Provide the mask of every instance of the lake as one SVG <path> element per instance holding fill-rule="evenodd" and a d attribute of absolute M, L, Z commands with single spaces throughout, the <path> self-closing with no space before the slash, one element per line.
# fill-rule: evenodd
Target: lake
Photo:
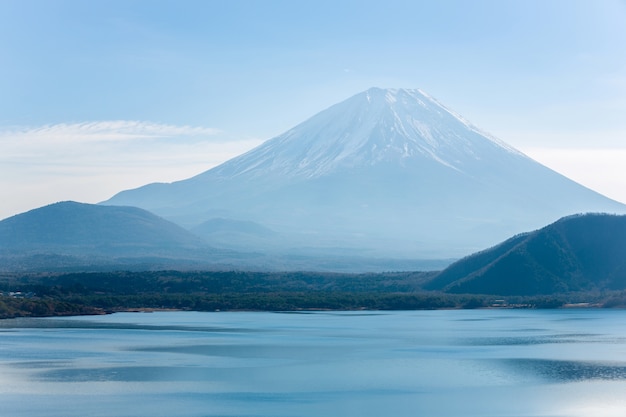
<path fill-rule="evenodd" d="M 203 417 L 414 416 L 573 416 L 626 416 L 626 311 L 581 309 L 561 310 L 502 310 L 276 313 L 246 312 L 180 312 L 120 313 L 104 316 L 0 320 L 0 415 L 25 417 L 44 416 Z"/>

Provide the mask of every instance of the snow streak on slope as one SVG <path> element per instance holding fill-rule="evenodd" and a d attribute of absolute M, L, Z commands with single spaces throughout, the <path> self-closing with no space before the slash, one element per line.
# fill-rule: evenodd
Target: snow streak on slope
<path fill-rule="evenodd" d="M 461 171 L 474 160 L 486 159 L 495 152 L 503 151 L 520 154 L 516 150 L 487 135 L 419 90 L 391 89 L 386 90 L 373 88 L 327 109 L 301 124 L 255 149 L 216 168 L 211 174 L 229 177 L 242 175 L 259 176 L 283 176 L 313 178 L 328 175 L 342 168 L 353 168 L 387 162 L 406 164 L 412 160 L 424 158 L 431 159 L 449 168 Z"/>

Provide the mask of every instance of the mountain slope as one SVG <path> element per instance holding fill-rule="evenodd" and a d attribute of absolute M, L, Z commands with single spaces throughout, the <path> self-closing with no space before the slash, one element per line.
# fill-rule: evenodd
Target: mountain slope
<path fill-rule="evenodd" d="M 561 293 L 570 291 L 626 289 L 626 216 L 588 214 L 567 217 L 536 231 L 514 237 L 494 247 L 456 262 L 437 275 L 425 288 L 457 293 L 477 293 L 507 295 L 528 295 Z"/>
<path fill-rule="evenodd" d="M 536 228 L 569 214 L 593 211 L 626 213 L 625 206 L 600 195 L 554 172 L 483 132 L 421 91 L 373 88 L 329 108 L 283 134 L 240 156 L 190 179 L 170 184 L 153 184 L 119 193 L 104 204 L 129 205 L 145 208 L 189 228 L 215 218 L 252 221 L 277 232 L 280 239 L 269 245 L 283 251 L 325 249 L 335 254 L 342 251 L 356 251 L 364 256 L 425 257 L 450 257 L 461 256 L 502 240 L 515 233 Z M 252 248 L 264 250 L 268 245 Z"/>
<path fill-rule="evenodd" d="M 0 250 L 8 253 L 53 252 L 66 254 L 135 256 L 139 255 L 169 254 L 193 249 L 206 248 L 206 243 L 181 227 L 176 225 L 142 209 L 133 207 L 101 206 L 67 201 L 50 205 L 11 217 L 0 222 Z"/>

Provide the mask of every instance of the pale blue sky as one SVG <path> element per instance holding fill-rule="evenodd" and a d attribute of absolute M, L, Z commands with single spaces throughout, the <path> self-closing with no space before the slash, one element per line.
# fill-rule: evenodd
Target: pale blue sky
<path fill-rule="evenodd" d="M 200 172 L 284 131 L 330 105 L 373 86 L 421 88 L 486 131 L 570 177 L 609 196 L 626 202 L 626 0 L 577 0 L 312 1 L 194 1 L 0 0 L 0 199 L 6 203 L 0 210 L 0 218 L 60 200 L 101 201 L 120 190 L 155 181 L 174 181 Z"/>

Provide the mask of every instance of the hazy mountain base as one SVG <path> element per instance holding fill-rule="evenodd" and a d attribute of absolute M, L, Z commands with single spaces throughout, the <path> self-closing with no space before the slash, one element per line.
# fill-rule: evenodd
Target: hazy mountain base
<path fill-rule="evenodd" d="M 198 270 L 218 271 L 233 270 L 268 271 L 310 271 L 355 273 L 399 271 L 441 270 L 452 263 L 455 259 L 405 259 L 381 258 L 336 254 L 319 253 L 312 255 L 295 253 L 291 254 L 265 254 L 252 252 L 242 253 L 226 250 L 213 250 L 205 253 L 199 252 L 193 256 L 165 257 L 154 256 L 134 257 L 101 257 L 90 255 L 85 256 L 62 254 L 52 252 L 16 253 L 0 251 L 0 273 L 57 272 L 92 272 L 125 270 L 134 271 L 177 270 L 185 271 Z"/>
<path fill-rule="evenodd" d="M 451 260 L 432 260 L 415 259 L 414 255 L 400 259 L 386 258 L 381 254 L 360 248 L 345 249 L 337 246 L 331 237 L 325 237 L 326 241 L 334 244 L 323 250 L 310 246 L 315 239 L 308 234 L 299 242 L 291 241 L 272 231 L 252 222 L 217 219 L 206 223 L 199 229 L 209 234 L 208 243 L 190 232 L 147 211 L 132 207 L 102 206 L 67 201 L 46 206 L 0 221 L 0 271 L 92 271 L 129 269 L 136 270 L 180 269 L 185 270 L 305 270 L 360 272 L 399 270 L 428 270 L 444 268 Z M 253 239 L 262 250 L 252 250 L 250 246 Z M 230 237 L 223 238 L 224 232 L 230 232 Z M 221 243 L 221 248 L 214 247 L 214 243 Z M 241 239 L 232 239 L 233 233 Z"/>

